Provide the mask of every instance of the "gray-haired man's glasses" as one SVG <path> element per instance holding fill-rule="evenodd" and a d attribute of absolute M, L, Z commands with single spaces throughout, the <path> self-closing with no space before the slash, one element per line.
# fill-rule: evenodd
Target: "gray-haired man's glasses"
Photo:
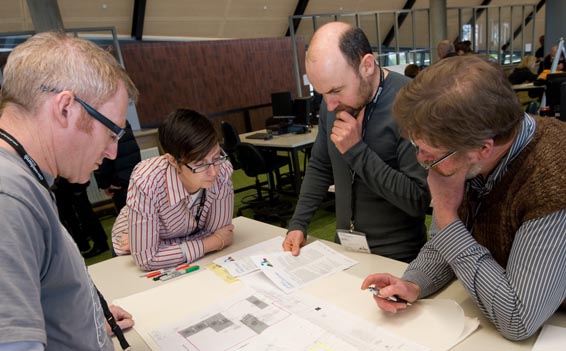
<path fill-rule="evenodd" d="M 227 155 L 224 150 L 221 149 L 221 154 L 215 159 L 210 163 L 208 163 L 196 166 L 192 166 L 186 163 L 186 167 L 190 169 L 193 173 L 201 173 L 206 171 L 212 166 L 219 166 L 224 163 L 227 159 Z"/>
<path fill-rule="evenodd" d="M 122 128 L 117 125 L 108 118 L 99 112 L 81 99 L 74 95 L 74 100 L 80 104 L 86 111 L 89 115 L 101 123 L 110 130 L 113 134 L 112 136 L 113 142 L 117 142 L 124 135 L 126 131 Z M 40 88 L 43 92 L 59 93 L 62 91 L 57 89 L 41 85 Z"/>
<path fill-rule="evenodd" d="M 454 155 L 457 151 L 450 151 L 435 160 L 431 161 L 418 162 L 425 170 L 429 170 L 448 158 Z M 417 154 L 417 156 L 420 151 L 420 149 L 418 145 L 411 139 L 409 139 L 411 143 L 415 148 Z"/>

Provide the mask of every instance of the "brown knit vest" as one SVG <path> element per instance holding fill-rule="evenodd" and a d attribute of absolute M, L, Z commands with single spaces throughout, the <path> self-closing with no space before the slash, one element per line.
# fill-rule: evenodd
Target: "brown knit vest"
<path fill-rule="evenodd" d="M 566 176 L 565 172 L 566 164 L 566 123 L 552 118 L 542 118 L 536 117 L 536 130 L 533 139 L 526 147 L 508 166 L 508 170 L 490 193 L 481 199 L 481 205 L 473 221 L 472 233 L 475 239 L 489 250 L 494 258 L 502 267 L 506 267 L 516 231 L 526 221 L 548 215 L 561 209 L 566 209 Z M 466 223 L 468 208 L 476 209 L 473 199 L 467 195 L 460 209 L 460 218 Z"/>
<path fill-rule="evenodd" d="M 507 172 L 493 190 L 481 200 L 481 206 L 473 218 L 473 237 L 490 251 L 492 256 L 502 267 L 506 268 L 515 235 L 521 224 L 531 219 L 542 217 L 562 209 L 566 209 L 566 174 L 563 169 L 566 164 L 566 123 L 552 118 L 543 118 L 535 117 L 537 125 L 534 138 L 509 166 Z M 466 196 L 460 210 L 460 218 L 466 223 L 468 207 L 475 210 L 477 203 Z M 560 306 L 562 310 L 566 310 L 566 299 Z"/>

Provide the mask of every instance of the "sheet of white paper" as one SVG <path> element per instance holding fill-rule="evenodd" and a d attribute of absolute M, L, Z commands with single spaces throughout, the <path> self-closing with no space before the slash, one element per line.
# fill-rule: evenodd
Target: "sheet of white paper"
<path fill-rule="evenodd" d="M 201 350 L 214 351 L 234 350 L 247 343 L 270 328 L 276 326 L 282 321 L 290 317 L 290 313 L 273 304 L 271 300 L 248 288 L 243 288 L 231 297 L 210 307 L 201 313 L 180 321 L 175 321 L 167 326 L 154 330 L 150 334 L 162 350 L 178 350 L 197 351 Z"/>
<path fill-rule="evenodd" d="M 566 328 L 556 326 L 547 324 L 543 326 L 543 327 L 536 341 L 532 351 L 549 351 L 564 350 L 566 343 Z"/>
<path fill-rule="evenodd" d="M 345 351 L 364 350 L 387 351 L 428 351 L 428 349 L 396 336 L 376 326 L 372 326 L 350 314 L 328 305 L 319 300 L 303 296 L 310 306 L 299 315 L 288 312 L 268 297 L 250 288 L 243 288 L 231 297 L 190 318 L 175 322 L 150 332 L 160 350 L 213 351 L 236 350 L 268 350 L 287 351 L 306 350 Z"/>
<path fill-rule="evenodd" d="M 420 300 L 396 314 L 382 312 L 377 306 L 371 293 L 360 289 L 362 279 L 343 272 L 339 272 L 324 279 L 325 284 L 318 284 L 304 288 L 301 293 L 309 293 L 315 296 L 324 296 L 326 301 L 330 302 L 344 310 L 355 309 L 360 317 L 397 335 L 401 336 L 421 345 L 424 345 L 435 351 L 448 350 L 464 339 L 477 329 L 479 322 L 475 319 L 466 317 L 461 307 L 455 302 L 451 300 L 436 299 L 432 300 Z M 336 289 L 324 289 L 324 286 L 340 287 Z"/>
<path fill-rule="evenodd" d="M 325 302 L 314 296 L 300 292 L 285 294 L 260 272 L 256 272 L 243 277 L 242 281 L 248 286 L 268 297 L 276 304 L 320 327 L 331 334 L 350 344 L 355 346 L 357 350 L 402 350 L 413 351 L 428 350 L 427 348 L 412 342 L 406 338 L 397 336 L 381 327 L 357 317 L 346 309 L 340 309 L 333 305 Z M 339 348 L 335 350 L 343 350 Z"/>
<path fill-rule="evenodd" d="M 287 295 L 277 288 L 260 272 L 247 275 L 243 280 L 252 281 L 263 290 L 259 292 L 245 286 L 242 281 L 227 285 L 211 272 L 205 270 L 198 273 L 149 290 L 114 301 L 135 315 L 136 321 L 135 329 L 150 347 L 155 350 L 255 350 L 316 350 L 320 351 L 341 350 L 400 350 L 423 351 L 427 349 L 412 342 L 404 337 L 399 337 L 344 310 L 340 309 L 307 294 L 298 293 Z M 265 295 L 263 291 L 275 292 L 275 298 Z"/>
<path fill-rule="evenodd" d="M 321 242 L 317 241 L 302 248 L 300 256 L 294 256 L 289 252 L 282 252 L 269 254 L 258 256 L 258 255 L 250 257 L 256 265 L 274 284 L 285 292 L 289 293 L 310 283 L 316 280 L 334 273 L 349 268 L 358 262 L 330 248 Z"/>
<path fill-rule="evenodd" d="M 239 277 L 254 271 L 259 269 L 249 257 L 253 255 L 263 255 L 269 253 L 282 252 L 282 245 L 284 238 L 280 236 L 277 237 L 273 238 L 249 247 L 229 254 L 216 259 L 213 262 L 223 267 L 234 277 Z"/>
<path fill-rule="evenodd" d="M 135 319 L 135 329 L 149 346 L 153 350 L 159 350 L 158 346 L 149 335 L 150 331 L 169 324 L 173 321 L 185 319 L 189 316 L 196 314 L 219 301 L 226 299 L 235 294 L 244 287 L 244 283 L 238 282 L 227 284 L 210 271 L 203 269 L 174 280 L 166 284 L 158 284 L 155 288 L 122 298 L 114 300 L 113 303 L 122 307 L 133 315 Z"/>

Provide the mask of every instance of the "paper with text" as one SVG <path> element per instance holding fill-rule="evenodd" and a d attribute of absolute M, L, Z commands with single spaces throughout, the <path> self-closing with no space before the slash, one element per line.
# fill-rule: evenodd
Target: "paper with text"
<path fill-rule="evenodd" d="M 251 259 L 250 256 L 255 255 L 262 255 L 270 253 L 283 252 L 282 245 L 284 238 L 280 236 L 273 238 L 249 247 L 229 254 L 216 259 L 212 262 L 226 269 L 231 276 L 235 277 L 239 277 L 257 270 L 258 268 Z"/>
<path fill-rule="evenodd" d="M 321 242 L 317 241 L 302 248 L 299 256 L 294 256 L 289 252 L 283 252 L 252 256 L 251 259 L 260 270 L 278 287 L 285 292 L 289 293 L 310 283 L 316 280 L 342 270 L 349 268 L 358 262 L 330 248 Z"/>

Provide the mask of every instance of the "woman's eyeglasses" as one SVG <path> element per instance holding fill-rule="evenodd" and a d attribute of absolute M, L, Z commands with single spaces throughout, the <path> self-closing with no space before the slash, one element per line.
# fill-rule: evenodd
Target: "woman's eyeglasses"
<path fill-rule="evenodd" d="M 187 168 L 188 168 L 194 173 L 201 173 L 206 171 L 212 166 L 219 166 L 224 163 L 227 159 L 227 155 L 224 150 L 221 149 L 221 154 L 215 159 L 210 163 L 208 163 L 196 166 L 192 166 L 188 164 L 185 164 Z"/>

